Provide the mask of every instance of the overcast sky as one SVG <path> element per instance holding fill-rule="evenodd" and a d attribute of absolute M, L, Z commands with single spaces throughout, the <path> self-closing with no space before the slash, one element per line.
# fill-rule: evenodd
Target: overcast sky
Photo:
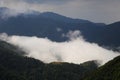
<path fill-rule="evenodd" d="M 85 19 L 90 20 L 94 22 L 99 22 L 112 23 L 118 21 L 120 21 L 120 0 L 0 0 L 0 7 L 8 7 L 14 9 L 15 9 L 20 12 L 22 11 L 24 12 L 31 9 L 34 10 L 41 11 L 39 12 L 50 11 L 55 12 L 69 17 L 76 18 Z"/>

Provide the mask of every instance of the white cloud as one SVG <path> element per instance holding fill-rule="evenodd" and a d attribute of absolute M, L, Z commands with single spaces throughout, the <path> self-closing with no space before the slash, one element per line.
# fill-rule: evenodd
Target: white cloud
<path fill-rule="evenodd" d="M 111 51 L 113 50 L 108 50 L 101 47 L 94 43 L 91 43 L 87 42 L 83 39 L 79 37 L 70 41 L 62 42 L 54 42 L 46 38 L 40 38 L 33 36 L 34 37 L 20 36 L 12 35 L 14 36 L 8 36 L 5 34 L 1 34 L 0 39 L 4 40 L 10 43 L 18 46 L 24 50 L 26 52 L 30 54 L 27 54 L 27 56 L 35 58 L 43 61 L 48 63 L 49 62 L 57 61 L 70 62 L 79 64 L 80 63 L 91 60 L 99 60 L 103 62 L 102 64 L 103 64 L 112 59 L 120 54 L 120 53 L 116 52 Z"/>
<path fill-rule="evenodd" d="M 62 34 L 62 37 L 66 37 L 70 39 L 71 40 L 77 39 L 78 37 L 82 39 L 84 38 L 82 37 L 80 31 L 78 30 L 74 30 L 76 31 L 70 31 L 66 34 Z"/>

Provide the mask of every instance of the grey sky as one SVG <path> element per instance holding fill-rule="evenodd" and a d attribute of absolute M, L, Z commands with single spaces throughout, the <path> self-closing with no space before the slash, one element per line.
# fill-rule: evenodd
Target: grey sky
<path fill-rule="evenodd" d="M 85 19 L 90 20 L 94 22 L 100 22 L 111 23 L 116 21 L 120 21 L 120 0 L 0 0 L 0 7 L 8 7 L 14 9 L 15 9 L 19 12 L 26 12 L 26 11 L 31 9 L 34 10 L 41 11 L 39 12 L 50 11 L 55 12 L 63 15 L 75 18 Z"/>

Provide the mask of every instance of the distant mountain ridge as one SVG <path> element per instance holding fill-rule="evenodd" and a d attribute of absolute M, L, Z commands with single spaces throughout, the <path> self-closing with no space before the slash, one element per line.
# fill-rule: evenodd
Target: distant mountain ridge
<path fill-rule="evenodd" d="M 82 35 L 85 39 L 85 40 L 94 43 L 92 42 L 99 44 L 101 46 L 106 46 L 112 48 L 110 49 L 119 50 L 117 49 L 120 45 L 120 35 L 119 37 L 120 32 L 119 25 L 120 27 L 120 22 L 115 23 L 108 25 L 107 25 L 103 23 L 96 23 L 86 20 L 78 19 L 74 19 L 67 17 L 51 12 L 47 12 L 41 13 L 33 11 L 33 13 L 27 14 L 21 14 L 15 17 L 11 17 L 5 20 L 0 20 L 0 33 L 2 33 L 4 32 L 10 35 L 17 35 L 32 36 L 36 36 L 44 38 L 46 37 L 52 40 L 52 41 L 56 41 L 60 42 L 68 40 L 68 38 L 61 35 L 66 34 L 70 31 L 80 30 L 80 31 Z M 59 29 L 60 31 L 57 30 Z"/>
<path fill-rule="evenodd" d="M 62 41 L 66 40 L 61 36 L 63 33 L 66 33 L 71 30 L 77 30 L 84 27 L 84 26 L 87 27 L 93 26 L 94 27 L 99 26 L 96 24 L 86 20 L 76 19 L 69 18 L 55 13 L 50 12 L 46 12 L 44 13 L 40 13 L 36 15 L 33 14 L 29 15 L 21 14 L 15 17 L 11 17 L 6 20 L 2 20 L 0 26 L 0 32 L 5 32 L 11 35 L 15 34 L 18 35 L 23 35 L 34 36 L 43 37 L 47 37 L 52 40 L 57 41 Z M 55 29 L 59 28 L 62 29 L 62 32 L 59 32 Z"/>

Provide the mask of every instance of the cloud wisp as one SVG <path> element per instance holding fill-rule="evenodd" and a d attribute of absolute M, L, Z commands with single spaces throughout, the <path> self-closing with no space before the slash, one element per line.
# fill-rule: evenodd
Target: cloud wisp
<path fill-rule="evenodd" d="M 55 61 L 68 62 L 76 63 L 78 64 L 86 61 L 95 60 L 102 61 L 101 65 L 102 64 L 103 64 L 117 56 L 120 55 L 120 53 L 112 51 L 113 50 L 108 50 L 101 47 L 94 43 L 90 43 L 85 41 L 83 38 L 79 37 L 78 37 L 74 39 L 73 40 L 74 36 L 70 41 L 62 42 L 54 42 L 46 38 L 39 38 L 34 36 L 32 37 L 24 36 L 20 36 L 12 35 L 14 36 L 9 36 L 6 34 L 2 34 L 0 35 L 0 39 L 1 39 L 10 43 L 19 47 L 24 51 L 28 53 L 26 56 L 31 57 L 38 59 L 47 63 Z"/>

